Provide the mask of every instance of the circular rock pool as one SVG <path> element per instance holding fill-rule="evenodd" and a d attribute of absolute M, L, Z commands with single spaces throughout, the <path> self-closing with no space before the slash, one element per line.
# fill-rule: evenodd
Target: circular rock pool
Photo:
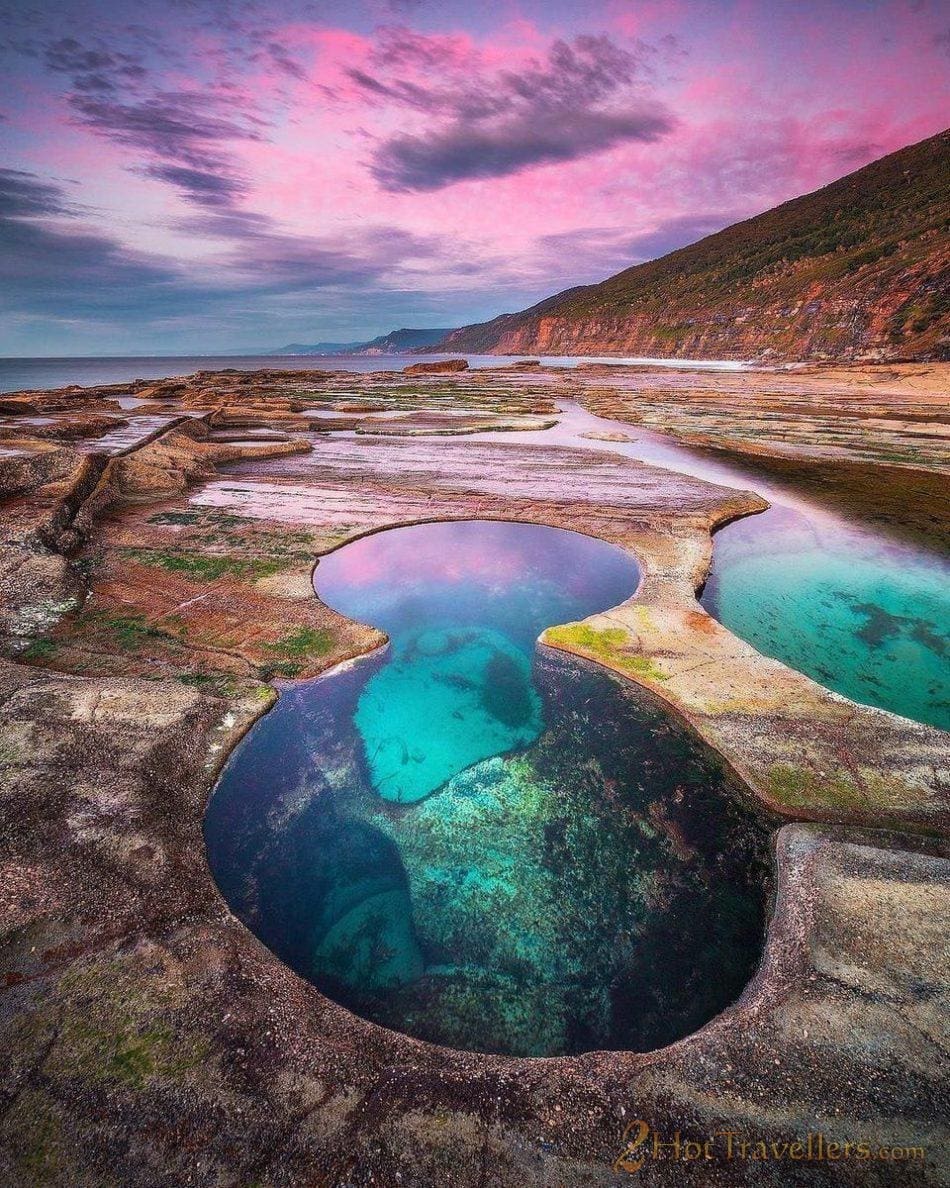
<path fill-rule="evenodd" d="M 768 882 L 768 825 L 729 779 L 714 755 L 638 688 L 600 668 L 535 644 L 542 629 L 610 608 L 633 594 L 640 576 L 633 560 L 611 545 L 576 533 L 530 524 L 466 521 L 411 526 L 364 537 L 321 559 L 314 578 L 319 597 L 342 613 L 386 630 L 391 644 L 371 657 L 315 680 L 291 684 L 231 756 L 209 805 L 204 828 L 212 871 L 233 910 L 281 958 L 328 995 L 366 1018 L 423 1039 L 465 1049 L 538 1056 L 607 1048 L 655 1049 L 695 1030 L 736 998 L 757 964 L 762 944 Z"/>

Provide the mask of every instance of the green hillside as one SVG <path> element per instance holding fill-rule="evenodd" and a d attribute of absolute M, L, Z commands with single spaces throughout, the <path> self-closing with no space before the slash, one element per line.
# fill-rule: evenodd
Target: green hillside
<path fill-rule="evenodd" d="M 648 263 L 633 266 L 599 284 L 567 290 L 527 310 L 453 332 L 440 344 L 447 350 L 571 353 L 616 352 L 663 356 L 778 357 L 946 357 L 950 316 L 950 133 L 945 132 L 875 162 L 831 184 Z"/>

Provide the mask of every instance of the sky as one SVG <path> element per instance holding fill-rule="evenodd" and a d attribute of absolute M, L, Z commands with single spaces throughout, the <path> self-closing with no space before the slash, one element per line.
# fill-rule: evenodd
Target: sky
<path fill-rule="evenodd" d="M 21 0 L 0 4 L 0 51 L 5 83 L 0 101 L 0 355 L 38 355 L 250 352 L 291 342 L 355 341 L 399 327 L 460 326 L 519 309 L 571 285 L 592 283 L 828 182 L 950 124 L 950 8 L 944 0 L 500 0 L 326 0 Z"/>

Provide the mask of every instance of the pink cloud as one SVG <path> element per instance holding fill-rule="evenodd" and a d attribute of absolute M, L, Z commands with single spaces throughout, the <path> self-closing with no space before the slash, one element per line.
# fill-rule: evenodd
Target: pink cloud
<path fill-rule="evenodd" d="M 462 317 L 474 294 L 496 312 L 615 268 L 705 228 L 755 213 L 941 129 L 948 66 L 934 7 L 882 2 L 869 21 L 848 5 L 667 2 L 556 5 L 530 21 L 513 5 L 493 14 L 452 5 L 418 12 L 419 27 L 328 24 L 291 17 L 277 0 L 258 18 L 200 19 L 183 7 L 139 44 L 127 28 L 60 28 L 76 0 L 63 0 L 40 54 L 16 59 L 18 96 L 2 129 L 15 166 L 74 185 L 93 225 L 135 247 L 169 254 L 179 267 L 244 287 L 249 270 L 319 310 L 323 290 L 348 285 L 354 294 L 424 292 L 447 302 L 441 322 Z"/>

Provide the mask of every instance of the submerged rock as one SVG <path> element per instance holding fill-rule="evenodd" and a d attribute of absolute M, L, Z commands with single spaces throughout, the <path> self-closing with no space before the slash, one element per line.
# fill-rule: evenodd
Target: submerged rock
<path fill-rule="evenodd" d="M 756 812 L 711 756 L 658 708 L 598 668 L 547 651 L 537 657 L 535 679 L 542 694 L 544 729 L 515 752 L 471 764 L 423 796 L 390 797 L 360 715 L 367 691 L 396 666 L 378 661 L 296 692 L 261 723 L 225 776 L 208 813 L 209 853 L 231 904 L 269 945 L 329 995 L 372 1020 L 422 1038 L 466 1049 L 546 1056 L 614 1046 L 650 1050 L 693 1030 L 739 995 L 758 959 L 768 884 L 766 856 L 769 821 Z M 416 716 L 405 745 L 425 747 L 441 731 L 431 713 Z M 460 652 L 432 630 L 422 638 L 424 652 L 459 663 Z M 283 753 L 281 779 L 273 779 L 266 757 Z M 401 696 L 388 688 L 377 693 L 385 706 Z"/>
<path fill-rule="evenodd" d="M 384 799 L 407 804 L 424 798 L 461 770 L 481 759 L 528 744 L 541 732 L 540 702 L 530 683 L 529 663 L 524 654 L 498 632 L 427 629 L 402 640 L 390 664 L 369 681 L 360 699 L 354 718 L 362 734 L 373 786 Z"/>

